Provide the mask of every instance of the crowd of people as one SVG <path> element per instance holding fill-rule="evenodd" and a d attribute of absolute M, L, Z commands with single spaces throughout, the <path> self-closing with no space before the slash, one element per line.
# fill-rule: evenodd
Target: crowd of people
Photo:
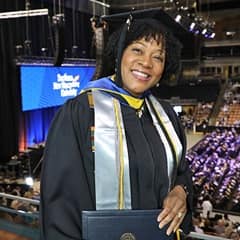
<path fill-rule="evenodd" d="M 200 212 L 196 212 L 193 216 L 194 231 L 198 233 L 202 233 L 212 235 L 229 239 L 239 240 L 240 238 L 239 226 L 240 224 L 239 222 L 234 222 L 229 218 L 228 214 L 216 214 L 212 217 L 208 216 L 203 216 Z"/>
<path fill-rule="evenodd" d="M 239 83 L 232 83 L 230 80 L 229 83 L 223 97 L 223 103 L 218 114 L 216 121 L 216 126 L 229 127 L 239 127 L 240 125 L 240 90 Z"/>
<path fill-rule="evenodd" d="M 195 212 L 193 217 L 194 231 L 201 233 L 209 234 L 230 239 L 240 240 L 239 229 L 240 221 L 234 221 L 229 219 L 227 214 L 219 214 L 215 211 L 222 210 L 236 212 L 240 212 L 240 147 L 240 136 L 237 128 L 233 128 L 230 130 L 218 129 L 206 134 L 204 138 L 200 141 L 187 152 L 186 158 L 188 159 L 192 173 L 192 176 L 194 188 L 194 206 L 199 210 Z"/>
<path fill-rule="evenodd" d="M 36 188 L 31 187 L 25 184 L 19 184 L 16 183 L 12 184 L 1 184 L 0 187 L 0 193 L 3 193 L 7 195 L 1 196 L 0 197 L 0 206 L 10 210 L 7 212 L 1 211 L 0 214 L 0 218 L 2 218 L 14 223 L 26 225 L 33 227 L 37 227 L 39 226 L 38 217 L 39 210 L 39 206 L 38 204 L 34 204 L 30 202 L 22 200 L 22 198 L 33 200 L 35 200 L 39 198 L 39 191 L 36 190 Z M 16 196 L 16 198 L 9 198 L 8 195 Z M 26 215 L 24 214 L 18 214 L 21 213 L 26 213 Z M 35 214 L 35 217 L 30 215 Z"/>
<path fill-rule="evenodd" d="M 198 129 L 200 131 L 207 132 L 207 127 L 227 128 L 231 127 L 240 128 L 240 83 L 233 84 L 229 79 L 229 83 L 225 86 L 227 86 L 223 95 L 222 99 L 217 104 L 217 98 L 215 102 L 209 102 L 211 101 L 205 102 L 203 101 L 199 102 L 195 105 L 193 104 L 189 109 L 188 105 L 188 111 L 183 111 L 179 113 L 179 115 L 184 126 L 188 130 L 194 130 Z M 211 119 L 215 106 L 217 111 L 214 115 L 213 119 Z"/>
<path fill-rule="evenodd" d="M 195 204 L 203 200 L 206 194 L 209 194 L 214 200 L 214 204 L 215 208 L 239 211 L 240 189 L 239 187 L 240 183 L 240 137 L 237 131 L 233 128 L 232 130 L 217 130 L 208 134 L 196 145 L 191 149 L 189 151 L 186 157 L 188 159 L 193 175 L 193 179 L 195 191 Z"/>
<path fill-rule="evenodd" d="M 197 105 L 192 107 L 187 110 L 189 111 L 183 111 L 179 113 L 179 116 L 184 127 L 187 131 L 196 131 L 197 128 L 201 128 L 204 132 L 204 129 L 207 130 L 207 128 L 210 116 L 211 113 L 214 105 L 213 102 L 199 102 Z"/>

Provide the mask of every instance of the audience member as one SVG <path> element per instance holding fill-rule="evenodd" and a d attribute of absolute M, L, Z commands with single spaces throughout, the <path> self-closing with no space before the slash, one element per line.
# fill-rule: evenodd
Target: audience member
<path fill-rule="evenodd" d="M 213 206 L 210 200 L 210 198 L 208 194 L 204 199 L 203 203 L 202 204 L 202 215 L 204 219 L 211 218 L 213 217 L 213 212 L 212 214 L 213 208 Z"/>
<path fill-rule="evenodd" d="M 192 176 L 194 184 L 195 206 L 201 206 L 200 201 L 202 202 L 203 198 L 207 195 L 211 196 L 212 204 L 214 208 L 220 208 L 223 210 L 234 210 L 239 209 L 238 203 L 240 199 L 240 177 L 240 136 L 238 132 L 234 129 L 220 131 L 219 129 L 208 134 L 197 144 L 193 148 L 189 150 L 186 157 L 190 164 L 190 167 L 192 171 Z"/>
<path fill-rule="evenodd" d="M 236 231 L 232 231 L 229 235 L 229 239 L 236 240 L 240 240 L 240 234 Z"/>
<path fill-rule="evenodd" d="M 218 236 L 224 237 L 225 235 L 225 224 L 223 219 L 218 219 L 216 223 L 213 227 L 215 234 Z"/>

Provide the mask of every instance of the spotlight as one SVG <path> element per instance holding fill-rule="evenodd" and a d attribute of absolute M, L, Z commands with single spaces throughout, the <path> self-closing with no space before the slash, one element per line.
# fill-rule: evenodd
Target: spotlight
<path fill-rule="evenodd" d="M 16 52 L 16 56 L 20 56 L 23 55 L 23 46 L 21 45 L 16 45 L 15 48 Z"/>
<path fill-rule="evenodd" d="M 193 30 L 196 25 L 195 21 L 194 23 L 193 21 L 190 25 L 190 28 L 189 26 L 190 31 L 194 31 Z"/>
<path fill-rule="evenodd" d="M 201 33 L 203 34 L 201 35 L 205 35 L 207 33 L 207 29 L 205 28 L 204 28 Z"/>
<path fill-rule="evenodd" d="M 192 32 L 196 35 L 198 35 L 200 32 L 200 30 L 198 29 L 196 29 Z"/>
<path fill-rule="evenodd" d="M 42 47 L 41 50 L 41 55 L 45 57 L 47 56 L 47 53 L 48 49 L 44 47 Z"/>
<path fill-rule="evenodd" d="M 30 177 L 26 177 L 25 179 L 25 183 L 29 186 L 33 186 L 33 178 L 29 176 Z"/>
<path fill-rule="evenodd" d="M 72 45 L 72 58 L 77 58 L 78 56 L 78 46 L 74 45 L 73 47 Z"/>
<path fill-rule="evenodd" d="M 211 21 L 208 19 L 206 19 L 202 16 L 195 13 L 195 11 L 187 5 L 180 5 L 180 1 L 175 0 L 175 8 L 171 9 L 174 11 L 169 11 L 171 14 L 172 18 L 184 28 L 190 32 L 194 34 L 202 34 L 204 37 L 209 38 L 214 38 L 215 36 L 216 35 L 212 34 L 215 24 L 215 22 Z M 227 33 L 225 34 L 228 36 L 231 34 Z"/>
<path fill-rule="evenodd" d="M 227 37 L 235 37 L 233 36 L 237 33 L 234 31 L 226 31 L 225 34 Z"/>
<path fill-rule="evenodd" d="M 211 38 L 213 39 L 214 38 L 216 34 L 213 32 L 214 33 L 210 33 L 212 34 L 208 37 Z"/>
<path fill-rule="evenodd" d="M 212 29 L 207 29 L 206 33 L 204 33 L 204 37 L 207 38 L 212 38 L 210 37 L 214 35 L 212 35 L 213 33 Z"/>
<path fill-rule="evenodd" d="M 179 23 L 181 21 L 182 17 L 182 16 L 178 14 L 175 18 L 175 21 Z"/>
<path fill-rule="evenodd" d="M 31 56 L 32 55 L 31 42 L 30 40 L 25 40 L 24 43 L 24 54 L 27 56 Z"/>

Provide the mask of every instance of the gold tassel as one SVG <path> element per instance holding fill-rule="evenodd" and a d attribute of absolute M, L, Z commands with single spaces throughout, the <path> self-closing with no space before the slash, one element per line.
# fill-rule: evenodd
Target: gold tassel
<path fill-rule="evenodd" d="M 181 240 L 180 233 L 181 233 L 181 229 L 177 229 L 176 232 L 176 234 L 177 240 Z"/>

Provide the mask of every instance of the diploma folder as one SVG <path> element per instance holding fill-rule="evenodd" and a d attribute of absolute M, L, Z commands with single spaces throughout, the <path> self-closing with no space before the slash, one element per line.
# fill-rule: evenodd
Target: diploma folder
<path fill-rule="evenodd" d="M 158 226 L 157 217 L 161 210 L 108 210 L 86 211 L 82 211 L 82 234 L 83 240 L 174 240 L 174 233 L 169 236 L 165 234 L 168 226 L 164 226 L 161 230 Z"/>

